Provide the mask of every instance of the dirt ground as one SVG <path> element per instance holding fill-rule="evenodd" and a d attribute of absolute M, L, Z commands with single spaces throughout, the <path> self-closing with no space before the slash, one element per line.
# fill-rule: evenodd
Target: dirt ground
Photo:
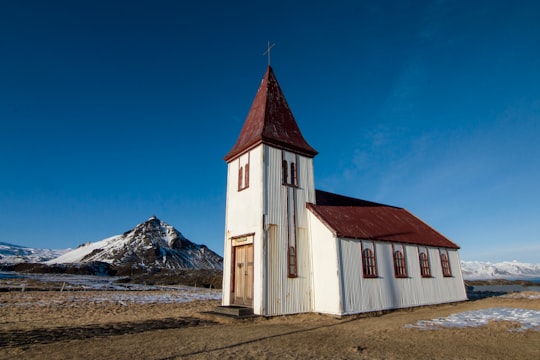
<path fill-rule="evenodd" d="M 136 303 L 107 299 L 115 297 L 115 291 L 84 292 L 56 291 L 12 291 L 0 293 L 0 359 L 238 359 L 417 359 L 540 359 L 540 331 L 530 330 L 521 332 L 509 331 L 517 326 L 511 322 L 492 322 L 486 326 L 475 328 L 443 328 L 436 330 L 422 330 L 404 327 L 405 325 L 465 311 L 496 307 L 507 307 L 540 310 L 540 299 L 494 297 L 477 301 L 426 307 L 397 311 L 378 316 L 353 316 L 340 319 L 318 314 L 311 314 L 238 320 L 205 314 L 219 304 L 214 300 L 183 303 Z M 151 293 L 161 297 L 164 292 L 156 291 Z"/>

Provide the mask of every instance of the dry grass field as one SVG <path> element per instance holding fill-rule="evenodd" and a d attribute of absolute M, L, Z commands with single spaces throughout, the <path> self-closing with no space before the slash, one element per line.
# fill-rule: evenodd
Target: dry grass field
<path fill-rule="evenodd" d="M 494 308 L 513 308 L 540 311 L 540 299 L 536 296 L 493 297 L 476 301 L 417 308 L 392 312 L 378 316 L 353 316 L 340 319 L 318 314 L 308 314 L 239 320 L 206 314 L 219 304 L 217 300 L 198 300 L 187 302 L 178 302 L 174 291 L 37 291 L 0 291 L 0 359 L 239 359 L 417 359 L 540 359 L 540 332 L 538 328 L 521 331 L 515 321 L 493 321 L 484 326 L 474 327 L 440 328 L 433 330 L 411 328 L 406 325 L 466 311 Z"/>

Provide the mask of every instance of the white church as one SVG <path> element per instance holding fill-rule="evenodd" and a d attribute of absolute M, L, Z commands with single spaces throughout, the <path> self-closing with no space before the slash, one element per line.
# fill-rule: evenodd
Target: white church
<path fill-rule="evenodd" d="M 457 245 L 405 209 L 316 190 L 314 186 L 313 158 L 318 154 L 304 139 L 288 105 L 272 69 L 268 66 L 236 143 L 224 158 L 228 165 L 226 203 L 226 230 L 224 247 L 223 306 L 252 308 L 254 314 L 269 316 L 309 312 L 315 312 L 340 316 L 359 313 L 460 301 L 467 299 L 461 271 Z"/>

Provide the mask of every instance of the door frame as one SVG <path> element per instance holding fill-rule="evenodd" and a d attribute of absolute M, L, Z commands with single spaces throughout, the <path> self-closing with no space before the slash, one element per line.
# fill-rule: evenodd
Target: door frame
<path fill-rule="evenodd" d="M 247 234 L 233 237 L 231 237 L 232 244 L 231 242 L 231 281 L 230 292 L 231 304 L 242 306 L 253 306 L 254 290 L 254 260 L 255 256 L 254 251 L 254 233 Z M 252 258 L 250 259 L 246 259 L 246 262 L 252 262 L 251 271 L 251 282 L 250 286 L 251 292 L 250 302 L 248 303 L 244 302 L 240 304 L 237 300 L 236 291 L 236 282 L 238 274 L 237 271 L 237 261 L 236 256 L 238 247 L 250 246 L 253 249 L 251 250 Z"/>

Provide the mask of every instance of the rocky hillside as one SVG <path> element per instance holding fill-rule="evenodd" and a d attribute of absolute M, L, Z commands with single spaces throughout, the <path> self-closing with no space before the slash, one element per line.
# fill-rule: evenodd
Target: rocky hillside
<path fill-rule="evenodd" d="M 76 249 L 68 252 L 57 258 L 46 262 L 47 265 L 65 264 L 109 263 L 113 267 L 152 271 L 187 269 L 203 269 L 222 270 L 223 264 L 223 258 L 204 245 L 195 244 L 186 238 L 172 226 L 153 216 L 145 222 L 140 224 L 120 235 L 115 236 L 96 242 L 83 244 Z"/>

